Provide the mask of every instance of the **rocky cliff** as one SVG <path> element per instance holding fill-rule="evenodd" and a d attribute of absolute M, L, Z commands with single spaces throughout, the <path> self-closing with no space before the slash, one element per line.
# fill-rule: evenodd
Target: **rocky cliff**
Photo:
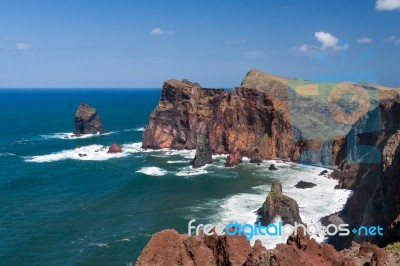
<path fill-rule="evenodd" d="M 90 106 L 86 103 L 81 103 L 78 108 L 75 114 L 75 120 L 74 118 L 75 125 L 75 129 L 74 134 L 78 135 L 85 134 L 91 134 L 104 133 L 105 131 L 101 121 L 100 117 L 97 113 L 96 109 Z"/>
<path fill-rule="evenodd" d="M 356 85 L 348 83 L 328 84 L 322 84 L 296 79 L 288 79 L 267 74 L 254 70 L 250 70 L 244 79 L 240 87 L 236 87 L 231 91 L 226 91 L 222 89 L 203 89 L 199 84 L 186 81 L 168 80 L 163 85 L 161 97 L 156 109 L 152 112 L 147 126 L 143 135 L 142 144 L 143 148 L 158 148 L 195 149 L 197 141 L 197 129 L 201 123 L 207 123 L 209 128 L 209 142 L 213 153 L 220 153 L 231 154 L 238 151 L 244 156 L 252 158 L 271 159 L 280 158 L 312 164 L 337 165 L 347 156 L 344 147 L 346 136 L 352 128 L 353 119 L 361 119 L 363 114 L 376 107 L 379 90 L 362 84 Z M 338 109 L 341 94 L 347 93 L 346 89 L 362 91 L 359 111 L 355 112 L 353 116 L 347 115 L 348 109 L 352 112 L 353 105 L 345 106 L 346 110 L 342 111 Z M 331 96 L 331 90 L 336 90 L 339 92 Z M 332 120 L 332 113 L 336 115 Z"/>
<path fill-rule="evenodd" d="M 227 167 L 241 162 L 241 156 L 247 156 L 255 160 L 280 158 L 308 164 L 320 164 L 338 167 L 333 176 L 339 180 L 338 188 L 349 188 L 354 190 L 343 211 L 339 216 L 354 227 L 376 225 L 384 226 L 384 236 L 352 236 L 332 242 L 340 248 L 348 247 L 353 239 L 360 241 L 368 240 L 383 246 L 394 241 L 399 241 L 400 207 L 399 194 L 400 184 L 399 180 L 400 166 L 399 160 L 400 100 L 399 90 L 370 84 L 338 83 L 319 83 L 298 79 L 288 79 L 267 74 L 252 69 L 247 74 L 240 86 L 228 92 L 220 89 L 203 89 L 199 84 L 186 81 L 169 80 L 164 83 L 161 98 L 157 108 L 153 111 L 143 136 L 143 148 L 161 148 L 192 149 L 196 148 L 197 138 L 196 130 L 201 123 L 207 123 L 209 142 L 212 152 L 229 154 Z"/>

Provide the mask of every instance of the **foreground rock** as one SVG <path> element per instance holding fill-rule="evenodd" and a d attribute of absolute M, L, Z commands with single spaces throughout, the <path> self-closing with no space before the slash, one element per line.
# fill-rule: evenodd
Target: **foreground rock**
<path fill-rule="evenodd" d="M 116 143 L 112 143 L 109 148 L 107 153 L 122 153 L 122 146 Z"/>
<path fill-rule="evenodd" d="M 271 190 L 262 206 L 258 211 L 258 213 L 261 217 L 260 220 L 263 225 L 267 225 L 271 223 L 276 216 L 281 216 L 282 222 L 284 224 L 289 224 L 294 225 L 294 223 L 302 223 L 299 213 L 299 206 L 295 200 L 283 194 L 282 193 L 282 186 L 279 180 L 275 180 L 272 185 Z"/>
<path fill-rule="evenodd" d="M 167 229 L 153 235 L 137 260 L 136 266 L 159 265 L 167 266 L 178 265 L 196 265 L 200 266 L 217 265 L 244 265 L 249 266 L 266 265 L 270 266 L 277 265 L 287 266 L 300 265 L 316 266 L 341 265 L 351 266 L 362 265 L 397 265 L 400 261 L 398 255 L 378 248 L 377 246 L 367 243 L 360 245 L 354 244 L 351 249 L 340 252 L 336 251 L 334 247 L 328 244 L 319 244 L 307 235 L 305 236 L 300 229 L 297 235 L 293 235 L 289 237 L 286 244 L 278 244 L 275 249 L 268 250 L 262 246 L 258 239 L 252 248 L 244 236 L 218 236 L 214 235 L 210 236 L 191 236 L 179 234 L 174 230 Z"/>
<path fill-rule="evenodd" d="M 207 123 L 200 123 L 197 136 L 196 151 L 195 157 L 193 161 L 193 167 L 197 168 L 203 166 L 212 162 L 212 152 L 211 147 L 209 141 L 209 129 Z"/>
<path fill-rule="evenodd" d="M 228 155 L 225 165 L 227 167 L 232 167 L 241 163 L 242 161 L 242 157 L 240 153 L 240 151 L 236 151 Z"/>
<path fill-rule="evenodd" d="M 96 110 L 85 103 L 81 103 L 78 108 L 75 114 L 75 129 L 74 134 L 76 135 L 87 134 L 95 134 L 99 133 L 101 134 L 105 132 L 105 131 L 100 118 Z"/>
<path fill-rule="evenodd" d="M 297 188 L 302 189 L 311 188 L 316 186 L 317 185 L 311 182 L 309 182 L 303 181 L 302 180 L 298 182 L 295 186 Z"/>

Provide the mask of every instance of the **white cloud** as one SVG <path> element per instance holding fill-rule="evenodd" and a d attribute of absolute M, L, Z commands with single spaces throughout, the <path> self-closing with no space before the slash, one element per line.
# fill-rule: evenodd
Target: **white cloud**
<path fill-rule="evenodd" d="M 246 51 L 244 54 L 246 58 L 251 59 L 257 59 L 264 58 L 266 55 L 264 51 L 258 50 L 260 51 Z"/>
<path fill-rule="evenodd" d="M 322 32 L 315 32 L 315 36 L 317 39 L 321 44 L 321 50 L 324 50 L 328 48 L 332 48 L 337 47 L 338 43 L 339 43 L 339 39 L 334 36 L 330 33 Z"/>
<path fill-rule="evenodd" d="M 151 32 L 150 30 L 150 34 L 153 35 L 173 35 L 174 33 L 173 31 L 169 31 L 163 30 L 160 28 L 154 28 Z"/>
<path fill-rule="evenodd" d="M 397 10 L 395 9 L 400 10 L 400 0 L 377 0 L 376 3 L 376 9 L 379 11 L 386 11 Z"/>
<path fill-rule="evenodd" d="M 26 43 L 21 42 L 16 44 L 16 49 L 21 50 L 27 50 L 31 48 L 32 46 L 30 44 L 26 44 Z"/>
<path fill-rule="evenodd" d="M 318 50 L 318 47 L 313 45 L 310 45 L 304 44 L 300 46 L 295 48 L 296 49 L 300 52 L 310 52 Z"/>
<path fill-rule="evenodd" d="M 344 50 L 349 48 L 349 44 L 342 44 L 344 45 L 336 46 L 332 49 L 337 50 Z"/>
<path fill-rule="evenodd" d="M 362 44 L 368 44 L 373 43 L 373 42 L 372 38 L 364 37 L 359 39 L 358 38 L 357 43 Z"/>
<path fill-rule="evenodd" d="M 396 45 L 400 45 L 400 40 L 396 40 L 395 43 Z"/>
<path fill-rule="evenodd" d="M 318 45 L 314 45 L 304 44 L 297 47 L 291 48 L 291 52 L 295 53 L 293 54 L 311 55 L 316 52 L 319 51 L 330 49 L 335 50 L 344 50 L 349 48 L 349 45 L 345 43 L 346 44 L 339 44 L 339 39 L 331 34 L 331 33 L 320 31 L 322 32 L 315 32 L 315 37 L 320 44 L 318 47 Z"/>
<path fill-rule="evenodd" d="M 392 35 L 392 36 L 389 37 L 385 40 L 389 41 L 393 41 L 396 40 L 396 37 Z"/>
<path fill-rule="evenodd" d="M 233 45 L 246 44 L 247 42 L 247 40 L 229 40 L 224 43 L 228 45 Z"/>

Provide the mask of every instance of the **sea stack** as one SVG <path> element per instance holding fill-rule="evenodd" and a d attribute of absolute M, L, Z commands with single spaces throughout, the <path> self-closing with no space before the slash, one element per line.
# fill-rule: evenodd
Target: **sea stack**
<path fill-rule="evenodd" d="M 75 129 L 74 133 L 75 135 L 104 133 L 105 131 L 101 121 L 100 117 L 97 113 L 96 109 L 90 106 L 86 103 L 81 103 L 78 108 L 75 114 Z"/>
<path fill-rule="evenodd" d="M 198 129 L 196 148 L 196 153 L 193 162 L 193 167 L 197 168 L 203 166 L 212 162 L 212 151 L 209 140 L 209 129 L 207 123 L 201 122 Z"/>
<path fill-rule="evenodd" d="M 258 211 L 262 225 L 267 225 L 271 223 L 276 216 L 281 216 L 282 221 L 283 225 L 288 224 L 294 225 L 295 222 L 302 223 L 299 213 L 299 206 L 295 200 L 283 194 L 282 193 L 282 185 L 279 180 L 275 180 L 272 185 L 271 190 L 262 206 Z"/>

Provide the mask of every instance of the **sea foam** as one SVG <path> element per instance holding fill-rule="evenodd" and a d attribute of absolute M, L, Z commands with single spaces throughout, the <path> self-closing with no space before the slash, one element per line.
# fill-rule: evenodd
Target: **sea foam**
<path fill-rule="evenodd" d="M 337 181 L 323 176 L 319 176 L 319 173 L 326 169 L 318 167 L 312 167 L 277 161 L 269 161 L 261 163 L 264 166 L 255 170 L 255 174 L 269 173 L 282 182 L 283 190 L 284 194 L 293 198 L 298 202 L 300 209 L 300 214 L 302 221 L 308 224 L 318 223 L 322 217 L 326 216 L 343 209 L 347 199 L 352 193 L 350 190 L 336 189 Z M 270 185 L 262 185 L 251 188 L 255 193 L 241 193 L 226 198 L 222 201 L 221 208 L 218 214 L 214 217 L 213 222 L 227 224 L 234 222 L 254 224 L 257 219 L 256 211 L 261 207 L 267 196 L 270 190 Z M 269 237 L 264 236 L 253 238 L 252 243 L 258 238 L 268 248 L 273 248 L 278 243 L 285 243 L 287 239 L 280 237 Z M 316 187 L 305 189 L 299 189 L 294 187 L 300 180 L 316 183 Z M 273 163 L 278 167 L 278 171 L 271 171 L 267 170 L 268 166 Z M 322 242 L 327 239 L 320 234 L 319 236 L 313 236 L 317 241 Z"/>
<path fill-rule="evenodd" d="M 130 144 L 126 144 L 122 145 L 123 153 L 108 153 L 108 147 L 100 145 L 90 145 L 86 146 L 78 147 L 74 149 L 66 150 L 61 151 L 44 155 L 32 156 L 26 157 L 25 161 L 28 162 L 43 163 L 48 162 L 52 162 L 69 159 L 87 161 L 101 161 L 108 160 L 114 158 L 119 158 L 129 156 L 130 154 L 137 153 L 141 151 L 141 143 L 134 143 Z"/>
<path fill-rule="evenodd" d="M 137 171 L 136 172 L 151 176 L 163 176 L 167 174 L 167 171 L 164 169 L 157 167 L 144 167 Z"/>

